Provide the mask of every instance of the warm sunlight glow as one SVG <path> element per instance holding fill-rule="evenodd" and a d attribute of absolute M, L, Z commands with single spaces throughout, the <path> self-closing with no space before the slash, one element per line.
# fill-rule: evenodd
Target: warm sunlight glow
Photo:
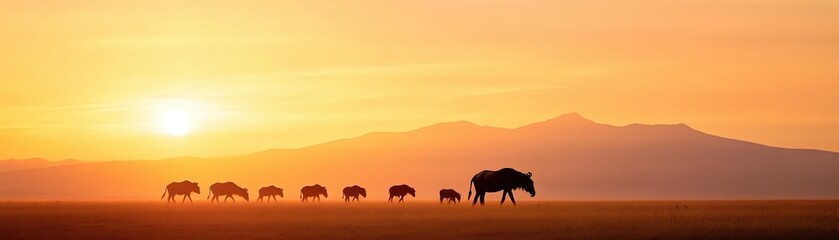
<path fill-rule="evenodd" d="M 173 110 L 168 112 L 167 112 L 164 118 L 164 125 L 166 133 L 175 136 L 180 136 L 186 134 L 190 129 L 190 119 L 189 115 L 185 112 L 181 110 Z"/>

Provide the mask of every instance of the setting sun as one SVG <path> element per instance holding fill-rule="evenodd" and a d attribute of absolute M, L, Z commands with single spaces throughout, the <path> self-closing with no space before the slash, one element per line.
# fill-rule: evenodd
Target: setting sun
<path fill-rule="evenodd" d="M 181 110 L 171 110 L 165 114 L 164 119 L 164 128 L 166 133 L 170 135 L 176 136 L 180 136 L 186 134 L 190 129 L 190 119 L 189 115 L 185 112 Z"/>

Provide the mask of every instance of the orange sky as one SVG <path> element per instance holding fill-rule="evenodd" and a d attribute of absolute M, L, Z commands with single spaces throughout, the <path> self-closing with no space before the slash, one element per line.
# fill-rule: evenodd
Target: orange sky
<path fill-rule="evenodd" d="M 46 157 L 55 159 L 74 158 L 93 160 L 233 155 L 280 147 L 297 147 L 374 131 L 403 131 L 442 121 L 466 120 L 493 126 L 514 127 L 573 111 L 599 122 L 621 125 L 631 123 L 685 123 L 705 132 L 777 146 L 839 150 L 839 70 L 839 2 L 835 1 L 631 1 L 478 1 L 247 1 L 32 1 L 0 1 L 0 158 Z M 189 112 L 193 130 L 176 138 L 162 133 L 159 118 L 168 108 Z"/>

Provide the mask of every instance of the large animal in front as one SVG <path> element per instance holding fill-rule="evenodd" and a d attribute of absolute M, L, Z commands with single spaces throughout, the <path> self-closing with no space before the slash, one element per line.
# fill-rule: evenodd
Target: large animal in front
<path fill-rule="evenodd" d="M 188 197 L 192 203 L 191 193 L 200 194 L 200 188 L 197 182 L 192 182 L 185 180 L 181 182 L 173 182 L 167 185 L 166 190 L 165 188 L 161 201 L 165 197 L 168 191 L 169 196 L 167 199 L 167 204 L 170 202 L 176 202 L 175 197 L 177 195 L 184 195 L 182 202 L 183 204 Z"/>
<path fill-rule="evenodd" d="M 357 185 L 346 187 L 343 190 L 343 194 L 342 198 L 347 202 L 351 202 L 351 198 L 356 201 L 360 202 L 359 197 L 359 195 L 366 198 L 367 193 L 365 188 L 363 188 Z"/>
<path fill-rule="evenodd" d="M 454 202 L 455 204 L 461 201 L 461 194 L 456 191 L 452 189 L 441 189 L 439 193 L 440 197 L 440 203 L 442 203 L 444 199 L 448 199 L 447 203 L 451 203 Z"/>
<path fill-rule="evenodd" d="M 269 203 L 272 198 L 277 202 L 276 196 L 278 195 L 282 198 L 284 197 L 282 188 L 280 188 L 276 187 L 272 185 L 270 186 L 264 187 L 260 189 L 259 188 L 259 192 L 258 201 L 263 201 L 263 197 L 267 197 L 268 201 Z"/>
<path fill-rule="evenodd" d="M 476 193 L 475 198 L 473 201 L 473 205 L 477 204 L 477 203 L 480 198 L 480 202 L 483 206 L 485 196 L 487 192 L 494 192 L 503 191 L 502 195 L 501 204 L 503 204 L 508 194 L 514 206 L 516 203 L 512 191 L 516 189 L 522 189 L 531 194 L 531 198 L 535 196 L 535 190 L 533 180 L 531 179 L 532 175 L 530 172 L 525 174 L 511 168 L 504 168 L 497 171 L 484 170 L 475 175 L 471 180 L 470 185 L 470 190 L 467 199 L 470 199 L 472 195 L 472 189 L 473 183 Z"/>
<path fill-rule="evenodd" d="M 210 193 L 208 196 L 208 200 L 211 196 L 212 198 L 211 202 L 215 201 L 216 202 L 221 202 L 218 200 L 219 196 L 225 196 L 224 202 L 226 202 L 228 198 L 233 199 L 234 203 L 236 199 L 232 196 L 236 195 L 243 198 L 247 201 L 249 201 L 248 189 L 240 187 L 232 182 L 226 182 L 224 183 L 215 183 L 210 186 Z"/>
<path fill-rule="evenodd" d="M 408 194 L 409 194 L 414 197 L 416 197 L 416 193 L 415 189 L 407 185 L 403 184 L 401 185 L 395 185 L 391 187 L 390 186 L 389 193 L 390 195 L 388 199 L 389 202 L 392 202 L 393 197 L 398 196 L 399 196 L 399 202 L 404 202 L 404 197 Z"/>
<path fill-rule="evenodd" d="M 328 197 L 327 190 L 326 188 L 318 184 L 314 184 L 316 185 L 308 186 L 304 186 L 301 190 L 301 201 L 303 202 L 307 202 L 309 197 L 313 198 L 312 202 L 316 197 L 319 202 L 320 200 L 320 195 L 323 195 L 325 199 L 326 198 Z"/>

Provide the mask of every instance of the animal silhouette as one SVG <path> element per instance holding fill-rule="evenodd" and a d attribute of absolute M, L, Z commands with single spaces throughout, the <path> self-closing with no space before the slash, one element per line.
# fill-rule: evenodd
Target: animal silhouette
<path fill-rule="evenodd" d="M 267 197 L 269 203 L 272 197 L 277 203 L 276 195 L 278 195 L 282 198 L 284 197 L 282 188 L 280 188 L 276 187 L 272 185 L 270 186 L 264 187 L 259 190 L 259 191 L 258 201 L 263 201 L 263 197 Z"/>
<path fill-rule="evenodd" d="M 167 204 L 171 202 L 176 202 L 175 197 L 177 195 L 184 195 L 182 202 L 183 204 L 188 197 L 192 203 L 193 201 L 191 197 L 191 193 L 200 194 L 200 188 L 197 182 L 192 182 L 185 180 L 181 182 L 173 182 L 167 185 L 161 198 L 161 201 L 165 197 L 168 191 L 169 196 L 167 199 Z"/>
<path fill-rule="evenodd" d="M 303 202 L 307 202 L 309 197 L 313 198 L 313 202 L 316 197 L 319 203 L 320 197 L 318 196 L 323 195 L 325 199 L 326 198 L 328 197 L 327 190 L 326 188 L 318 184 L 314 184 L 316 185 L 308 186 L 304 186 L 301 190 L 301 201 Z"/>
<path fill-rule="evenodd" d="M 408 194 L 409 194 L 414 197 L 416 197 L 416 193 L 415 189 L 407 185 L 403 184 L 401 185 L 396 185 L 392 186 L 389 190 L 389 194 L 390 194 L 388 201 L 392 202 L 393 197 L 398 196 L 399 196 L 399 202 L 404 202 L 404 197 Z"/>
<path fill-rule="evenodd" d="M 242 188 L 232 182 L 227 182 L 223 183 L 215 183 L 209 187 L 211 192 L 208 196 L 208 199 L 213 196 L 211 202 L 221 202 L 218 200 L 219 196 L 225 196 L 224 202 L 226 202 L 228 198 L 233 199 L 234 203 L 235 201 L 233 195 L 237 195 L 243 198 L 247 201 L 249 201 L 249 196 L 247 188 Z"/>
<path fill-rule="evenodd" d="M 513 197 L 512 190 L 517 189 L 522 189 L 530 193 L 531 197 L 535 196 L 535 189 L 531 178 L 532 174 L 529 172 L 526 174 L 511 168 L 504 168 L 497 171 L 484 170 L 473 176 L 470 182 L 470 189 L 468 199 L 470 199 L 472 194 L 472 186 L 474 183 L 474 188 L 476 192 L 476 197 L 473 202 L 473 205 L 477 204 L 479 197 L 481 205 L 484 205 L 484 199 L 487 192 L 494 192 L 503 191 L 502 195 L 501 204 L 503 204 L 508 194 L 513 204 L 516 205 L 515 198 Z"/>
<path fill-rule="evenodd" d="M 451 202 L 458 203 L 461 199 L 461 194 L 456 191 L 452 189 L 441 189 L 439 193 L 440 195 L 440 203 L 442 203 L 444 199 L 448 199 L 447 203 L 453 203 Z"/>
<path fill-rule="evenodd" d="M 366 189 L 363 188 L 357 185 L 352 185 L 354 186 L 345 187 L 343 190 L 343 194 L 342 198 L 347 202 L 351 202 L 351 197 L 356 201 L 360 202 L 359 197 L 359 195 L 366 198 L 367 192 L 366 194 Z"/>

